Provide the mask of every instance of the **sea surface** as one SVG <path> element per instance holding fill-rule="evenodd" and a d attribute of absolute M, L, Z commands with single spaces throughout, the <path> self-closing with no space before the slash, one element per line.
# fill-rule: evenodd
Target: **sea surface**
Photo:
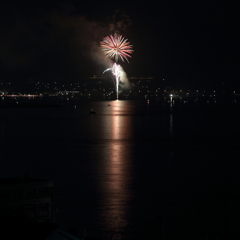
<path fill-rule="evenodd" d="M 216 102 L 180 101 L 115 100 L 111 101 L 65 101 L 61 107 L 10 107 L 0 108 L 0 178 L 24 176 L 26 172 L 33 178 L 49 179 L 54 181 L 54 221 L 66 229 L 75 228 L 78 234 L 89 238 L 106 239 L 222 239 L 226 236 L 230 239 L 240 239 L 240 191 L 240 153 L 239 102 L 231 101 L 225 104 Z M 92 109 L 96 114 L 89 114 Z"/>

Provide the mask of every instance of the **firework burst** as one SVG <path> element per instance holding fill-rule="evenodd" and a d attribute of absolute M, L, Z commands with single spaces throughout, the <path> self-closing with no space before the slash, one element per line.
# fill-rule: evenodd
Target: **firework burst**
<path fill-rule="evenodd" d="M 115 33 L 114 35 L 111 35 L 104 38 L 100 43 L 102 50 L 106 55 L 108 57 L 113 59 L 117 62 L 119 58 L 123 61 L 124 61 L 124 59 L 128 61 L 128 57 L 132 57 L 129 55 L 133 52 L 132 47 L 132 45 L 128 45 L 131 43 L 126 41 L 128 41 L 128 39 L 123 39 L 122 35 L 119 35 Z"/>

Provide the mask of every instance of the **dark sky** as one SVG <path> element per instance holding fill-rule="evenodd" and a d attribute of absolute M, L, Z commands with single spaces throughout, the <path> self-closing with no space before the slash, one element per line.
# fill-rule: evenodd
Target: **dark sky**
<path fill-rule="evenodd" d="M 239 11 L 240 1 L 172 1 L 159 1 L 155 4 L 149 1 L 131 3 L 126 1 L 98 1 L 98 3 L 91 1 L 19 1 L 0 4 L 0 29 L 1 33 L 0 44 L 0 80 L 9 79 L 20 82 L 22 78 L 47 78 L 51 77 L 68 78 L 80 78 L 85 76 L 100 75 L 110 63 L 99 49 L 99 42 L 104 36 L 118 32 L 128 39 L 133 46 L 134 51 L 130 60 L 121 64 L 129 76 L 153 76 L 160 79 L 164 78 L 173 83 L 189 84 L 194 85 L 205 84 L 238 83 L 240 78 L 239 69 Z"/>

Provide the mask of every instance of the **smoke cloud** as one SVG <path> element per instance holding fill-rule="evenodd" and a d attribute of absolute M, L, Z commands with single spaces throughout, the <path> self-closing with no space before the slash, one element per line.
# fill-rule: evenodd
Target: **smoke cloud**
<path fill-rule="evenodd" d="M 75 8 L 71 3 L 63 3 L 56 9 L 40 10 L 36 9 L 27 15 L 16 12 L 4 16 L 6 24 L 0 26 L 1 35 L 0 42 L 0 67 L 8 71 L 19 69 L 30 72 L 48 73 L 54 70 L 56 74 L 68 73 L 79 74 L 83 72 L 87 75 L 95 72 L 95 70 L 102 68 L 107 68 L 112 66 L 112 61 L 106 57 L 104 53 L 101 51 L 99 42 L 106 36 L 115 32 L 125 34 L 131 23 L 129 17 L 117 10 L 111 17 L 102 21 L 89 19 L 85 16 L 80 15 L 76 13 Z"/>
<path fill-rule="evenodd" d="M 122 92 L 130 89 L 130 84 L 126 73 L 122 67 L 120 65 L 120 73 L 121 71 L 119 86 L 120 91 L 118 92 Z"/>

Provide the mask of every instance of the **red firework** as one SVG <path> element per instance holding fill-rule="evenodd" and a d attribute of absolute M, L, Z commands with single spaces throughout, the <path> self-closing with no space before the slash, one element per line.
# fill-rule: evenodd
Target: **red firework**
<path fill-rule="evenodd" d="M 128 62 L 128 57 L 132 57 L 128 54 L 130 54 L 133 52 L 132 47 L 132 45 L 129 45 L 128 39 L 124 39 L 122 36 L 115 33 L 114 35 L 111 35 L 104 38 L 100 43 L 102 50 L 106 55 L 108 57 L 114 59 L 117 63 L 119 56 L 123 62 L 125 58 Z"/>

